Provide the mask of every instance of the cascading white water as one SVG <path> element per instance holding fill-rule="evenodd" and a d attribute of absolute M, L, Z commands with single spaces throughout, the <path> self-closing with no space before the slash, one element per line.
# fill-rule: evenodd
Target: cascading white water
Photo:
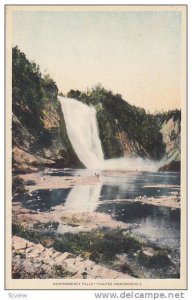
<path fill-rule="evenodd" d="M 80 160 L 87 168 L 91 168 L 96 169 L 100 166 L 103 161 L 103 154 L 101 144 L 98 133 L 96 117 L 96 112 L 94 108 L 84 104 L 79 101 L 69 98 L 59 97 L 61 104 L 66 124 L 67 131 L 69 138 L 76 153 Z"/>
<path fill-rule="evenodd" d="M 161 163 L 155 163 L 151 160 L 139 158 L 121 158 L 104 160 L 104 158 L 101 143 L 99 136 L 97 124 L 96 113 L 95 108 L 82 103 L 74 99 L 69 98 L 65 98 L 60 96 L 59 99 L 60 100 L 66 124 L 67 131 L 69 138 L 76 153 L 81 162 L 89 169 L 121 169 L 143 171 L 156 171 Z"/>

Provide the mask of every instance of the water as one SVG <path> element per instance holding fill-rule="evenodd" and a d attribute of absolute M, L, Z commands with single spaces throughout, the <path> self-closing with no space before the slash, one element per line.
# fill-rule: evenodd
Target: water
<path fill-rule="evenodd" d="M 99 184 L 97 185 L 88 185 L 74 186 L 71 190 L 66 200 L 65 206 L 65 210 L 69 210 L 75 212 L 91 212 L 95 211 L 97 207 L 99 202 L 99 198 L 101 189 L 101 185 Z"/>
<path fill-rule="evenodd" d="M 133 199 L 140 196 L 154 197 L 167 196 L 171 195 L 173 193 L 178 193 L 180 188 L 180 177 L 179 173 L 174 173 L 168 172 L 170 173 L 158 172 L 138 172 L 136 173 L 132 173 L 124 175 L 122 174 L 116 174 L 105 176 L 104 177 L 101 193 L 100 197 L 104 200 L 123 199 Z"/>
<path fill-rule="evenodd" d="M 20 195 L 14 197 L 13 201 L 16 202 L 18 201 L 22 203 L 22 206 L 26 208 L 34 211 L 45 212 L 49 211 L 55 206 L 59 205 L 64 204 L 66 200 L 71 189 L 41 189 L 39 190 L 35 190 L 34 192 Z"/>
<path fill-rule="evenodd" d="M 131 231 L 136 235 L 158 246 L 167 247 L 175 250 L 179 250 L 180 246 L 180 210 L 176 209 L 172 210 L 171 208 L 154 206 L 137 202 L 134 203 L 130 202 L 119 203 L 114 201 L 114 202 L 109 203 L 98 206 L 97 211 L 106 213 L 112 215 L 114 219 L 128 223 L 133 225 Z"/>
<path fill-rule="evenodd" d="M 175 193 L 178 194 L 180 187 L 180 173 L 146 172 L 139 172 L 135 173 L 131 172 L 124 173 L 108 172 L 104 172 L 100 174 L 100 183 L 93 185 L 77 185 L 72 188 L 66 189 L 36 190 L 30 194 L 26 194 L 21 197 L 15 197 L 14 201 L 21 201 L 24 207 L 37 211 L 49 211 L 58 205 L 63 205 L 64 211 L 83 212 L 97 212 L 110 214 L 115 220 L 134 225 L 132 228 L 134 234 L 160 246 L 166 247 L 170 247 L 179 251 L 180 243 L 180 210 L 163 207 L 154 206 L 131 201 L 138 196 L 149 197 L 155 197 L 157 202 L 160 196 L 170 196 Z M 53 176 L 80 175 L 82 176 L 93 175 L 92 171 L 88 170 L 55 170 L 46 174 Z"/>
<path fill-rule="evenodd" d="M 170 247 L 179 251 L 180 245 L 180 210 L 163 207 L 154 206 L 137 202 L 133 202 L 126 199 L 133 199 L 139 197 L 154 197 L 156 202 L 162 196 L 172 196 L 173 194 L 178 195 L 180 190 L 180 174 L 171 172 L 167 173 L 161 172 L 140 172 L 124 176 L 115 175 L 115 171 L 112 176 L 106 176 L 101 189 L 100 198 L 100 203 L 96 210 L 99 212 L 103 212 L 112 215 L 114 219 L 135 225 L 132 230 L 134 234 L 151 242 L 159 246 Z"/>
<path fill-rule="evenodd" d="M 89 169 L 116 169 L 135 170 L 140 171 L 144 170 L 151 171 L 156 171 L 160 166 L 162 162 L 154 162 L 148 159 L 136 158 L 121 158 L 105 160 L 102 149 L 101 141 L 100 141 L 95 108 L 82 103 L 74 99 L 66 98 L 59 96 L 59 98 L 64 116 L 65 119 L 67 132 L 72 145 L 80 161 Z"/>

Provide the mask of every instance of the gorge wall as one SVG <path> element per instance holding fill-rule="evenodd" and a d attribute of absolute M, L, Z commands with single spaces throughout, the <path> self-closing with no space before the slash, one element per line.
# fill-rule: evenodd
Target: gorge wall
<path fill-rule="evenodd" d="M 65 167 L 78 168 L 85 167 L 80 160 L 79 154 L 75 152 L 67 133 L 66 124 L 69 120 L 64 119 L 60 102 L 58 99 L 58 91 L 56 83 L 47 75 L 42 76 L 38 66 L 34 62 L 29 62 L 25 55 L 17 47 L 13 47 L 13 71 L 12 100 L 13 116 L 12 120 L 13 160 L 13 172 L 28 172 L 35 171 L 48 167 L 56 167 L 61 168 Z M 161 114 L 152 114 L 146 113 L 144 109 L 131 105 L 122 99 L 121 95 L 117 94 L 116 95 L 100 86 L 97 86 L 86 93 L 72 90 L 66 95 L 94 108 L 94 119 L 96 116 L 97 121 L 99 137 L 101 144 L 104 159 L 110 159 L 123 157 L 132 158 L 143 158 L 157 161 L 162 160 L 162 165 L 161 170 L 179 170 L 180 164 L 180 132 L 181 112 L 177 110 Z M 71 123 L 76 121 L 71 114 Z M 83 141 L 81 134 L 79 141 Z"/>
<path fill-rule="evenodd" d="M 18 172 L 25 172 L 36 171 L 42 168 L 49 167 L 84 167 L 74 151 L 66 131 L 66 127 L 62 112 L 60 103 L 57 98 L 58 90 L 56 85 L 49 75 L 43 77 L 35 63 L 29 62 L 24 54 L 16 46 L 13 50 L 13 63 L 12 68 L 13 72 L 12 93 L 12 109 L 13 111 L 12 126 L 13 160 L 13 171 Z"/>
<path fill-rule="evenodd" d="M 97 117 L 99 132 L 105 159 L 109 159 L 119 157 L 130 157 L 134 158 L 139 157 L 156 161 L 161 160 L 162 162 L 162 170 L 170 169 L 179 170 L 180 160 L 180 150 L 181 112 L 177 110 L 161 113 L 152 114 L 148 113 L 142 108 L 131 105 L 122 99 L 121 95 L 117 94 L 116 95 L 109 91 L 105 90 L 102 86 L 98 85 L 90 91 L 84 93 L 72 90 L 67 94 L 68 97 L 72 97 L 90 106 L 94 106 L 97 112 Z M 169 165 L 164 169 L 164 165 Z"/>
<path fill-rule="evenodd" d="M 181 115 L 177 113 L 178 114 L 171 115 L 167 120 L 163 122 L 161 129 L 162 137 L 163 135 L 163 140 L 166 146 L 164 159 L 164 163 L 160 169 L 160 171 L 172 171 L 172 170 L 176 171 L 180 171 L 181 151 Z"/>

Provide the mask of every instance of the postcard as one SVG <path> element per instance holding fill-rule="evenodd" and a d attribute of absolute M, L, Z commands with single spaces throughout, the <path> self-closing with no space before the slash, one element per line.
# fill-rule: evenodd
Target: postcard
<path fill-rule="evenodd" d="M 6 289 L 128 289 L 132 290 L 155 289 L 187 289 L 187 218 L 186 165 L 187 63 L 187 5 L 5 5 L 6 69 L 6 256 Z"/>

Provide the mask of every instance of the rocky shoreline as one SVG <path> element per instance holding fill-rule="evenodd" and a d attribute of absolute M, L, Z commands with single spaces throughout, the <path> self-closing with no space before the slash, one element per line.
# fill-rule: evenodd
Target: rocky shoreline
<path fill-rule="evenodd" d="M 54 278 L 63 278 L 88 279 L 116 279 L 120 278 L 125 279 L 133 278 L 129 275 L 125 274 L 121 272 L 115 271 L 100 265 L 96 264 L 95 262 L 88 259 L 84 259 L 80 256 L 76 256 L 71 253 L 65 252 L 63 253 L 56 251 L 52 248 L 45 248 L 40 244 L 36 244 L 24 239 L 13 235 L 12 242 L 12 251 L 13 267 L 12 271 L 13 275 L 13 278 L 37 278 L 41 279 Z"/>
<path fill-rule="evenodd" d="M 14 200 L 12 204 L 13 229 L 12 246 L 13 259 L 12 257 L 13 278 L 106 278 L 165 278 L 178 278 L 179 270 L 179 266 L 175 267 L 175 263 L 170 254 L 170 250 L 156 247 L 145 243 L 135 238 L 131 233 L 135 224 L 130 224 L 115 220 L 112 215 L 97 211 L 87 212 L 69 211 L 63 204 L 54 206 L 49 211 L 40 211 L 27 208 L 23 206 L 21 201 Z M 22 192 L 32 194 L 34 190 L 49 189 L 67 189 L 77 185 L 94 185 L 99 183 L 101 179 L 95 175 L 57 176 L 50 176 L 48 169 L 42 172 L 19 175 L 24 185 Z M 137 197 L 134 199 L 127 199 L 105 200 L 105 204 L 112 202 L 115 203 L 137 202 L 154 206 L 161 206 L 176 209 L 180 209 L 180 197 L 175 194 L 170 196 L 157 198 L 149 197 Z M 15 194 L 18 200 L 20 196 L 16 190 Z"/>

